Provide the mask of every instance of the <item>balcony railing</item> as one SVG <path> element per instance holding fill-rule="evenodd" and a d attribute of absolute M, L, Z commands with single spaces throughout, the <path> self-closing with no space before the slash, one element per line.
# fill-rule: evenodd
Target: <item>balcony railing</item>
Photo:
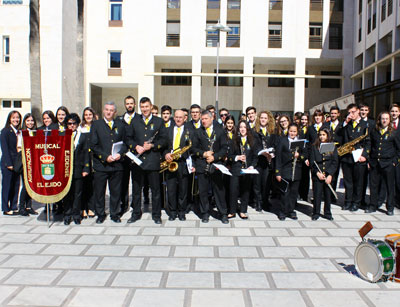
<path fill-rule="evenodd" d="M 240 36 L 238 35 L 228 35 L 227 38 L 227 47 L 240 47 Z"/>
<path fill-rule="evenodd" d="M 180 45 L 180 35 L 178 34 L 167 34 L 167 41 L 166 45 L 168 46 L 179 47 Z"/>
<path fill-rule="evenodd" d="M 269 36 L 268 43 L 268 48 L 282 48 L 282 37 L 280 36 Z"/>
<path fill-rule="evenodd" d="M 323 9 L 323 1 L 321 0 L 310 0 L 310 10 L 315 11 L 322 11 Z"/>
<path fill-rule="evenodd" d="M 282 4 L 282 0 L 270 0 L 269 5 L 269 9 L 272 10 L 282 10 L 283 5 Z"/>
<path fill-rule="evenodd" d="M 322 37 L 316 36 L 313 36 L 309 37 L 309 49 L 322 49 Z"/>

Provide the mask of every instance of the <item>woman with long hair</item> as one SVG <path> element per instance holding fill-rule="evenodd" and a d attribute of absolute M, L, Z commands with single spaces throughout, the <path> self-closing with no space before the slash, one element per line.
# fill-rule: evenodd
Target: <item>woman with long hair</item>
<path fill-rule="evenodd" d="M 56 114 L 56 121 L 58 125 L 58 129 L 60 132 L 64 132 L 67 128 L 67 127 L 65 120 L 67 115 L 68 117 L 69 113 L 68 109 L 64 106 L 61 106 L 57 109 Z"/>
<path fill-rule="evenodd" d="M 278 120 L 278 123 L 276 133 L 279 136 L 287 136 L 288 134 L 288 130 L 289 126 L 291 123 L 289 116 L 285 115 L 281 115 Z"/>
<path fill-rule="evenodd" d="M 18 204 L 19 178 L 20 174 L 14 171 L 14 164 L 18 154 L 17 149 L 18 134 L 20 133 L 21 121 L 21 114 L 17 111 L 11 111 L 8 115 L 5 127 L 1 131 L 0 139 L 1 141 L 1 148 L 2 152 L 1 159 L 2 185 L 2 207 L 3 215 L 9 216 L 14 215 L 18 215 Z"/>
<path fill-rule="evenodd" d="M 243 173 L 243 169 L 254 169 L 257 163 L 257 158 L 255 142 L 252 132 L 247 122 L 241 119 L 238 124 L 238 133 L 232 136 L 232 146 L 229 150 L 228 159 L 231 165 L 230 191 L 229 210 L 228 218 L 234 218 L 239 210 L 239 217 L 243 219 L 248 219 L 247 210 L 251 186 L 251 175 Z M 241 203 L 238 210 L 238 200 L 240 196 Z"/>
<path fill-rule="evenodd" d="M 80 127 L 81 132 L 90 132 L 90 128 L 93 121 L 98 120 L 98 116 L 93 108 L 89 107 L 85 107 L 82 114 L 82 121 Z"/>
<path fill-rule="evenodd" d="M 301 179 L 299 187 L 299 196 L 302 200 L 307 202 L 308 200 L 308 196 L 310 188 L 310 167 L 307 165 L 308 161 L 303 161 Z M 303 113 L 300 118 L 299 135 L 299 139 L 304 139 L 309 140 L 310 127 L 309 124 L 309 115 L 305 113 Z"/>
<path fill-rule="evenodd" d="M 332 142 L 332 137 L 329 128 L 323 126 L 318 133 L 318 138 L 311 147 L 310 154 L 310 166 L 312 175 L 313 187 L 313 211 L 312 220 L 317 220 L 320 216 L 322 196 L 324 195 L 324 217 L 329 220 L 333 220 L 331 209 L 331 197 L 332 193 L 328 185 L 331 184 L 333 176 L 338 168 L 339 162 L 336 146 L 333 152 L 326 152 L 321 154 L 320 151 L 321 144 Z"/>
<path fill-rule="evenodd" d="M 42 113 L 42 119 L 43 125 L 38 128 L 38 130 L 54 130 L 54 129 L 58 130 L 58 126 L 56 122 L 56 118 L 51 110 L 47 110 Z"/>

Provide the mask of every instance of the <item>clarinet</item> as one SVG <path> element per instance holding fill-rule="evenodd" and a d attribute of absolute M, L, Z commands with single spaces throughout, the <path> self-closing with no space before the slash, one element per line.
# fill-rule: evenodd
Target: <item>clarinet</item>
<path fill-rule="evenodd" d="M 149 143 L 152 143 L 154 140 L 159 131 L 156 131 L 154 135 L 148 139 L 149 140 L 145 142 Z M 136 156 L 138 158 L 142 155 L 138 153 Z"/>
<path fill-rule="evenodd" d="M 298 151 L 298 147 L 296 147 L 294 155 L 295 156 L 293 161 L 292 170 L 292 181 L 294 181 L 295 174 L 296 164 L 297 163 L 297 159 L 296 155 Z"/>
<path fill-rule="evenodd" d="M 245 148 L 242 144 L 242 142 L 240 145 L 241 155 L 245 155 Z M 242 168 L 247 169 L 247 158 L 245 162 L 242 161 Z"/>
<path fill-rule="evenodd" d="M 214 138 L 210 141 L 210 151 L 213 151 L 213 146 L 216 140 L 216 136 L 214 134 Z M 210 170 L 210 163 L 207 163 L 205 170 L 205 171 L 207 174 Z"/>

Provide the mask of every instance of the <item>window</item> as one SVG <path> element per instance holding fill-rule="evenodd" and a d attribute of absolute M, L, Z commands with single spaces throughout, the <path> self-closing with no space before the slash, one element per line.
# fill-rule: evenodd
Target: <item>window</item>
<path fill-rule="evenodd" d="M 217 31 L 207 31 L 206 43 L 206 47 L 216 47 L 219 40 L 219 32 Z M 215 25 L 218 22 L 216 21 L 208 21 L 207 23 L 207 27 Z"/>
<path fill-rule="evenodd" d="M 231 31 L 227 33 L 227 47 L 240 47 L 240 24 L 238 23 L 228 23 L 227 25 L 230 29 L 231 27 Z"/>
<path fill-rule="evenodd" d="M 269 10 L 282 10 L 282 0 L 270 0 L 269 3 Z"/>
<path fill-rule="evenodd" d="M 228 0 L 228 5 L 227 3 L 228 9 L 240 9 L 240 0 Z"/>
<path fill-rule="evenodd" d="M 122 20 L 122 0 L 110 0 L 110 20 L 117 21 L 118 21 Z"/>
<path fill-rule="evenodd" d="M 372 5 L 370 1 L 368 4 L 368 18 L 367 33 L 369 34 L 371 32 L 372 28 Z"/>
<path fill-rule="evenodd" d="M 310 23 L 309 30 L 309 48 L 312 49 L 321 49 L 322 47 L 322 24 L 318 23 Z"/>
<path fill-rule="evenodd" d="M 176 47 L 180 45 L 180 22 L 172 21 L 168 21 L 167 24 L 167 41 L 166 45 L 169 46 L 174 46 Z"/>
<path fill-rule="evenodd" d="M 268 78 L 268 87 L 294 87 L 294 78 Z M 279 70 L 270 70 L 269 69 L 268 74 L 276 74 L 280 75 L 284 74 L 289 75 L 293 75 L 294 73 L 294 71 Z"/>
<path fill-rule="evenodd" d="M 11 108 L 11 100 L 3 100 L 2 103 L 2 107 L 5 108 Z"/>
<path fill-rule="evenodd" d="M 341 80 L 339 79 L 321 79 L 321 88 L 340 88 L 341 82 Z M 334 71 L 321 71 L 321 75 L 332 76 L 340 76 L 340 72 Z"/>
<path fill-rule="evenodd" d="M 377 11 L 377 1 L 374 1 L 373 4 L 374 5 L 373 10 L 372 25 L 372 29 L 373 31 L 376 27 Z"/>
<path fill-rule="evenodd" d="M 343 10 L 343 0 L 331 0 L 331 2 L 333 5 L 333 11 L 338 11 L 342 12 Z"/>
<path fill-rule="evenodd" d="M 281 48 L 282 42 L 282 24 L 280 23 L 269 23 L 268 29 L 269 37 L 268 47 L 271 48 Z"/>
<path fill-rule="evenodd" d="M 220 7 L 220 0 L 207 0 L 207 8 L 210 9 L 219 9 Z"/>
<path fill-rule="evenodd" d="M 119 51 L 110 51 L 109 54 L 109 68 L 121 68 L 121 52 Z"/>
<path fill-rule="evenodd" d="M 180 7 L 180 0 L 167 0 L 167 8 L 172 9 L 179 9 Z"/>
<path fill-rule="evenodd" d="M 390 16 L 392 14 L 393 10 L 393 0 L 388 0 L 388 11 L 387 15 Z"/>
<path fill-rule="evenodd" d="M 381 22 L 383 22 L 386 18 L 386 0 L 382 0 L 381 11 Z"/>
<path fill-rule="evenodd" d="M 4 0 L 2 1 L 4 5 L 8 4 L 23 4 L 23 0 Z"/>
<path fill-rule="evenodd" d="M 192 84 L 192 80 L 191 76 L 162 76 L 161 81 L 161 85 L 168 86 L 189 86 Z M 171 73 L 191 73 L 191 69 L 162 69 L 162 72 Z"/>
<path fill-rule="evenodd" d="M 10 38 L 8 36 L 4 36 L 3 39 L 3 62 L 5 63 L 9 63 L 10 61 Z"/>
<path fill-rule="evenodd" d="M 363 13 L 362 12 L 362 8 L 363 0 L 359 0 L 358 9 L 359 7 L 359 14 Z"/>
<path fill-rule="evenodd" d="M 362 38 L 362 16 L 360 13 L 359 18 L 359 22 L 358 37 L 358 41 L 361 42 Z"/>
<path fill-rule="evenodd" d="M 218 85 L 221 86 L 225 86 L 242 87 L 243 85 L 243 77 L 223 77 L 219 76 L 218 81 Z M 243 74 L 243 70 L 221 70 L 220 68 L 219 73 L 232 74 Z M 214 77 L 214 86 L 216 86 L 216 77 Z M 214 73 L 216 73 L 216 70 L 214 70 Z"/>
<path fill-rule="evenodd" d="M 13 103 L 14 108 L 21 108 L 22 106 L 22 101 L 14 100 Z"/>
<path fill-rule="evenodd" d="M 343 41 L 343 28 L 342 24 L 330 24 L 329 29 L 329 49 L 342 49 Z"/>

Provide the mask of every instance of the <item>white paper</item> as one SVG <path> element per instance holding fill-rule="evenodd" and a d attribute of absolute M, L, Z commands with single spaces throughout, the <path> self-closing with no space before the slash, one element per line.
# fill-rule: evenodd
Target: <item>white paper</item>
<path fill-rule="evenodd" d="M 220 171 L 224 174 L 231 176 L 232 176 L 232 175 L 228 169 L 223 165 L 221 164 L 213 163 L 213 164 L 216 168 L 216 169 Z"/>
<path fill-rule="evenodd" d="M 140 159 L 135 156 L 132 152 L 129 152 L 125 155 L 129 158 L 135 163 L 139 166 L 143 163 Z"/>
<path fill-rule="evenodd" d="M 193 165 L 191 156 L 190 156 L 186 159 L 186 163 L 189 174 L 193 173 L 192 172 L 192 169 Z"/>
<path fill-rule="evenodd" d="M 114 158 L 121 150 L 123 145 L 123 142 L 121 141 L 119 142 L 113 143 L 112 148 L 111 154 Z"/>
<path fill-rule="evenodd" d="M 264 153 L 270 153 L 274 151 L 274 148 L 270 147 L 271 148 L 267 148 L 262 150 L 258 152 L 258 155 L 262 155 Z"/>
<path fill-rule="evenodd" d="M 353 156 L 354 162 L 358 162 L 362 154 L 363 150 L 362 148 L 358 149 L 357 149 L 353 151 L 352 150 L 352 154 Z"/>
<path fill-rule="evenodd" d="M 253 168 L 253 169 L 246 168 L 248 169 L 241 169 L 241 173 L 246 174 L 259 174 L 259 172 L 257 171 L 258 170 Z"/>

